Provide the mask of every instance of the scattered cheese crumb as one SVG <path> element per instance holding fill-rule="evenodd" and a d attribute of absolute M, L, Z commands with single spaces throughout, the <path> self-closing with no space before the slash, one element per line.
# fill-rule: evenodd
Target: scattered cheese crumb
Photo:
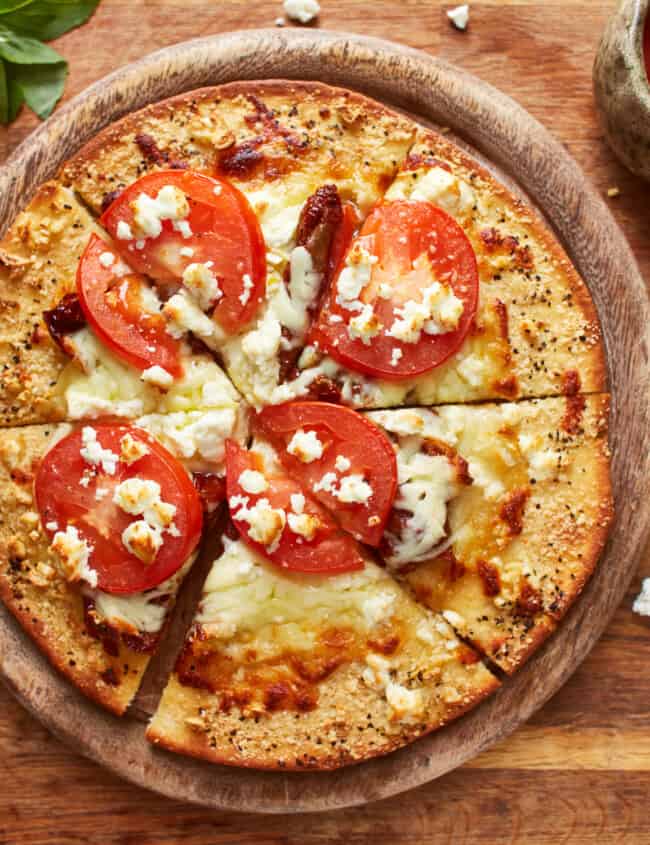
<path fill-rule="evenodd" d="M 54 536 L 51 548 L 58 556 L 66 579 L 70 581 L 85 580 L 91 587 L 96 587 L 98 582 L 97 572 L 89 566 L 89 559 L 94 547 L 80 536 L 76 526 L 68 525 L 65 531 L 58 531 Z"/>
<path fill-rule="evenodd" d="M 309 463 L 322 457 L 324 449 L 324 445 L 318 438 L 316 432 L 312 430 L 306 431 L 299 429 L 293 436 L 287 447 L 287 452 L 296 457 L 303 463 Z"/>
<path fill-rule="evenodd" d="M 131 228 L 129 224 L 124 221 L 119 221 L 117 227 L 116 233 L 118 239 L 123 240 L 132 240 L 134 236 Z"/>
<path fill-rule="evenodd" d="M 155 559 L 161 546 L 163 541 L 161 533 L 156 527 L 152 527 L 146 520 L 142 519 L 131 522 L 122 533 L 122 542 L 127 551 L 136 557 L 145 564 L 151 564 Z"/>
<path fill-rule="evenodd" d="M 109 475 L 115 475 L 119 457 L 109 449 L 103 448 L 97 439 L 97 433 L 95 429 L 89 426 L 85 426 L 82 430 L 82 445 L 80 453 L 85 462 L 94 466 L 100 466 L 105 473 Z M 88 482 L 83 486 L 88 486 Z"/>
<path fill-rule="evenodd" d="M 301 536 L 309 541 L 312 540 L 321 524 L 317 516 L 304 513 L 297 514 L 293 513 L 289 513 L 287 517 L 287 521 L 289 528 L 292 532 Z"/>
<path fill-rule="evenodd" d="M 467 27 L 469 19 L 469 4 L 464 4 L 447 11 L 447 16 L 455 28 L 461 31 L 465 31 Z"/>
<path fill-rule="evenodd" d="M 641 591 L 635 600 L 633 606 L 633 611 L 639 615 L 650 616 L 650 578 L 645 578 L 642 583 L 642 587 Z"/>
<path fill-rule="evenodd" d="M 609 187 L 607 190 L 607 196 L 611 198 L 619 197 L 620 193 L 620 189 L 618 187 L 614 186 L 613 187 Z"/>
<path fill-rule="evenodd" d="M 149 449 L 144 442 L 135 438 L 128 432 L 121 438 L 120 443 L 121 450 L 120 455 L 121 460 L 128 465 L 130 465 L 144 456 L 149 453 Z"/>
<path fill-rule="evenodd" d="M 189 214 L 189 204 L 185 195 L 180 189 L 172 185 L 165 185 L 158 192 L 156 197 L 152 197 L 142 191 L 131 205 L 134 212 L 134 223 L 139 234 L 146 237 L 157 238 L 162 232 L 162 220 L 172 220 L 175 226 Z"/>
<path fill-rule="evenodd" d="M 239 483 L 244 491 L 251 494 L 258 494 L 268 490 L 268 482 L 262 473 L 254 470 L 246 469 L 241 474 L 239 478 Z"/>
<path fill-rule="evenodd" d="M 109 268 L 113 264 L 115 260 L 115 256 L 107 251 L 100 254 L 99 259 L 100 264 L 105 268 Z"/>
<path fill-rule="evenodd" d="M 335 462 L 335 468 L 340 472 L 345 472 L 350 469 L 351 465 L 350 460 L 346 457 L 342 455 L 338 455 Z"/>
<path fill-rule="evenodd" d="M 286 515 L 284 510 L 271 507 L 269 500 L 265 498 L 259 499 L 252 507 L 248 507 L 249 497 L 234 496 L 229 499 L 229 505 L 234 519 L 247 522 L 249 526 L 248 534 L 251 539 L 264 545 L 269 552 L 274 552 L 280 541 L 286 521 Z"/>
<path fill-rule="evenodd" d="M 204 263 L 191 263 L 185 269 L 182 277 L 183 283 L 197 302 L 202 311 L 208 311 L 223 295 L 217 278 L 211 271 L 213 264 L 212 260 Z"/>
<path fill-rule="evenodd" d="M 170 373 L 158 365 L 154 365 L 144 370 L 141 375 L 141 379 L 144 381 L 162 389 L 167 389 L 173 384 L 174 378 L 171 373 Z"/>
<path fill-rule="evenodd" d="M 310 22 L 320 13 L 320 6 L 317 0 L 284 0 L 283 6 L 285 14 L 292 20 L 305 24 Z"/>

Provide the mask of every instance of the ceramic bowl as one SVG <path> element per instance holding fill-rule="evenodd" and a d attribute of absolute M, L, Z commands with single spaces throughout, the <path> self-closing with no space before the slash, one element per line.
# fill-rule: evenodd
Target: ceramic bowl
<path fill-rule="evenodd" d="M 602 125 L 609 143 L 617 156 L 631 171 L 645 179 L 650 180 L 650 85 L 645 68 L 643 49 L 644 24 L 649 13 L 650 0 L 623 0 L 618 11 L 610 20 L 603 35 L 594 65 L 593 74 L 595 97 Z"/>

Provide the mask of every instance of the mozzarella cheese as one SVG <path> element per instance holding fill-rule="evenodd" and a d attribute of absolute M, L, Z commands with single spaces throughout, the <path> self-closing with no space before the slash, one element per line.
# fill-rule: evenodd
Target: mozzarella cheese
<path fill-rule="evenodd" d="M 195 559 L 197 554 L 193 554 L 172 576 L 154 588 L 149 590 L 128 595 L 109 594 L 99 590 L 85 590 L 86 594 L 94 601 L 96 612 L 112 626 L 131 634 L 144 633 L 157 633 L 162 627 L 170 607 L 170 601 L 174 599 L 180 585 Z"/>

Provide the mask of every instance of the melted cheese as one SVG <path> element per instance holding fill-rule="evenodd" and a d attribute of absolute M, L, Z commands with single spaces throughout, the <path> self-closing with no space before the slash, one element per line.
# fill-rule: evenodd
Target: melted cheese
<path fill-rule="evenodd" d="M 153 589 L 129 595 L 114 595 L 98 590 L 86 590 L 86 594 L 94 601 L 97 613 L 113 626 L 130 633 L 156 633 L 161 629 L 172 603 L 185 576 L 196 558 L 194 553 L 176 573 Z"/>
<path fill-rule="evenodd" d="M 214 563 L 206 581 L 197 620 L 212 637 L 225 640 L 238 636 L 266 653 L 281 653 L 285 649 L 310 649 L 316 645 L 319 633 L 330 626 L 349 627 L 361 634 L 370 630 L 376 623 L 389 620 L 394 606 L 399 596 L 399 589 L 381 569 L 368 562 L 362 571 L 342 575 L 328 576 L 309 575 L 280 570 L 252 551 L 241 540 L 233 541 L 226 538 L 224 552 Z"/>

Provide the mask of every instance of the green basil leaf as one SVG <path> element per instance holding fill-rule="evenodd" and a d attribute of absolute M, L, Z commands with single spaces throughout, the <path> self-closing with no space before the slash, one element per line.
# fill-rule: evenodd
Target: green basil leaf
<path fill-rule="evenodd" d="M 10 122 L 9 115 L 9 98 L 7 86 L 7 82 L 4 62 L 0 61 L 0 124 L 5 125 Z"/>
<path fill-rule="evenodd" d="M 25 102 L 38 116 L 43 119 L 49 116 L 63 93 L 68 69 L 66 62 L 62 61 L 58 64 L 36 65 L 12 65 L 9 70 L 9 80 L 10 99 L 12 107 L 20 100 Z"/>
<path fill-rule="evenodd" d="M 37 40 L 30 37 L 22 36 L 12 31 L 0 23 L 0 57 L 13 64 L 29 65 L 36 64 L 59 64 L 64 61 L 61 55 L 51 48 Z"/>
<path fill-rule="evenodd" d="M 23 8 L 34 2 L 34 0 L 0 0 L 0 16 Z"/>
<path fill-rule="evenodd" d="M 0 22 L 22 34 L 45 41 L 57 38 L 66 32 L 86 22 L 99 4 L 99 0 L 32 0 L 8 14 L 2 15 L 2 0 L 0 0 Z"/>

